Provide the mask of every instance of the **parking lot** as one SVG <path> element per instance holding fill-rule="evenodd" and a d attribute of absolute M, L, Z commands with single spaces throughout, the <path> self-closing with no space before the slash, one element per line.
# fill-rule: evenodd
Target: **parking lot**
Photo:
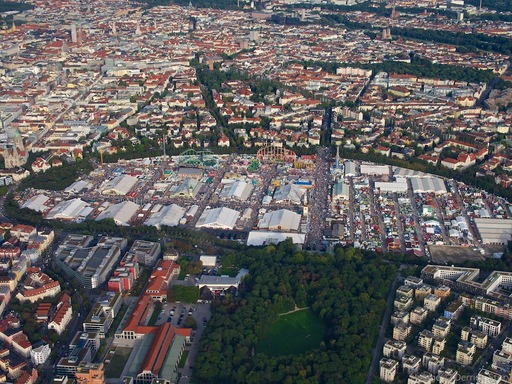
<path fill-rule="evenodd" d="M 179 383 L 188 383 L 191 375 L 195 360 L 199 350 L 199 343 L 203 332 L 206 327 L 207 323 L 211 316 L 210 304 L 195 304 L 171 302 L 172 303 L 165 303 L 157 320 L 157 325 L 168 322 L 177 327 L 183 327 L 186 319 L 189 315 L 197 322 L 197 329 L 192 333 L 191 344 L 188 348 L 189 353 L 184 367 L 177 371 L 182 375 Z"/>

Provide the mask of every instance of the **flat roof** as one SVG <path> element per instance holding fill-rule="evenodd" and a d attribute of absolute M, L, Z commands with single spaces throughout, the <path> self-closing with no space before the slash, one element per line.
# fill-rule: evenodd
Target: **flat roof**
<path fill-rule="evenodd" d="M 258 231 L 250 231 L 248 237 L 247 241 L 247 245 L 259 246 L 263 245 L 274 244 L 284 241 L 288 238 L 291 238 L 294 244 L 305 244 L 305 234 L 284 232 Z"/>
<path fill-rule="evenodd" d="M 512 238 L 512 219 L 505 219 L 483 218 L 475 218 L 474 221 L 477 228 L 484 244 L 507 244 Z"/>

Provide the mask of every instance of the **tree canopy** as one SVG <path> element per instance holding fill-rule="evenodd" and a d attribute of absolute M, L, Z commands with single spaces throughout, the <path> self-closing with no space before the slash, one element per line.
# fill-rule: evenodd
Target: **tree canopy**
<path fill-rule="evenodd" d="M 213 315 L 202 339 L 194 371 L 195 378 L 201 383 L 341 383 L 363 383 L 369 368 L 372 348 L 376 339 L 390 284 L 396 273 L 396 267 L 381 260 L 379 255 L 372 253 L 364 253 L 358 250 L 338 248 L 334 254 L 312 254 L 297 250 L 291 242 L 287 241 L 276 246 L 272 245 L 230 255 L 230 260 L 241 266 L 249 269 L 250 274 L 245 278 L 238 297 L 227 296 L 213 301 Z M 309 306 L 311 310 L 328 329 L 319 347 L 297 355 L 281 356 L 269 356 L 256 350 L 257 342 L 268 335 L 278 318 L 279 314 L 293 309 L 295 305 L 300 307 Z"/>

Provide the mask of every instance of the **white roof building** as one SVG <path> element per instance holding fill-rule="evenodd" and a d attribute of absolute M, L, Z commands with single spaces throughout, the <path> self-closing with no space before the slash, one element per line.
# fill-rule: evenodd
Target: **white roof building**
<path fill-rule="evenodd" d="M 73 183 L 63 191 L 66 193 L 79 193 L 83 191 L 91 189 L 93 185 L 89 182 L 84 180 L 78 180 Z"/>
<path fill-rule="evenodd" d="M 198 228 L 229 229 L 233 229 L 236 223 L 240 216 L 240 212 L 235 210 L 224 207 L 208 209 L 204 211 L 196 224 L 197 229 Z"/>
<path fill-rule="evenodd" d="M 39 194 L 34 196 L 25 202 L 21 207 L 22 208 L 27 208 L 37 212 L 44 212 L 46 211 L 50 208 L 44 204 L 48 202 L 49 198 L 43 194 Z"/>
<path fill-rule="evenodd" d="M 174 197 L 191 197 L 193 198 L 197 196 L 200 190 L 203 185 L 203 183 L 195 179 L 187 178 L 189 179 L 184 179 L 182 183 L 173 190 L 172 195 Z"/>
<path fill-rule="evenodd" d="M 217 256 L 203 255 L 201 256 L 200 257 L 200 262 L 201 260 L 203 266 L 206 267 L 212 267 L 216 266 L 217 258 Z"/>
<path fill-rule="evenodd" d="M 416 177 L 411 179 L 412 188 L 414 193 L 427 193 L 446 194 L 447 192 L 446 186 L 443 180 L 439 178 L 435 177 Z"/>
<path fill-rule="evenodd" d="M 278 203 L 283 202 L 287 202 L 295 204 L 301 204 L 303 197 L 305 193 L 305 190 L 294 184 L 287 184 L 276 189 L 273 197 L 274 201 Z"/>
<path fill-rule="evenodd" d="M 389 175 L 390 173 L 390 169 L 388 165 L 366 164 L 361 164 L 360 169 L 361 174 L 364 175 Z"/>
<path fill-rule="evenodd" d="M 223 198 L 236 199 L 244 201 L 248 199 L 251 194 L 253 187 L 253 185 L 244 181 L 236 180 L 235 182 L 231 181 L 225 184 L 223 189 L 220 194 L 220 197 Z"/>
<path fill-rule="evenodd" d="M 172 205 L 162 207 L 160 211 L 153 213 L 150 217 L 145 223 L 145 225 L 150 226 L 154 226 L 159 228 L 163 225 L 170 226 L 178 226 L 180 219 L 185 215 L 186 209 L 181 207 L 176 204 L 170 204 Z"/>
<path fill-rule="evenodd" d="M 512 220 L 510 219 L 477 218 L 475 218 L 474 221 L 477 228 L 484 244 L 506 244 L 512 240 Z"/>
<path fill-rule="evenodd" d="M 113 219 L 117 225 L 127 226 L 130 220 L 140 207 L 139 205 L 130 201 L 125 201 L 120 203 L 109 206 L 107 209 L 100 213 L 96 219 L 98 221 L 105 219 Z"/>
<path fill-rule="evenodd" d="M 276 244 L 286 240 L 287 238 L 291 238 L 294 244 L 299 244 L 301 245 L 305 243 L 305 234 L 293 233 L 274 232 L 264 231 L 251 231 L 248 236 L 247 245 L 258 246 L 272 244 Z"/>
<path fill-rule="evenodd" d="M 49 357 L 51 353 L 51 349 L 48 344 L 43 344 L 38 347 L 33 349 L 30 351 L 30 355 L 32 363 L 36 366 L 43 364 L 44 364 Z"/>
<path fill-rule="evenodd" d="M 138 181 L 138 178 L 128 175 L 120 175 L 109 181 L 103 186 L 102 190 L 102 194 L 115 195 L 126 195 L 135 185 Z"/>
<path fill-rule="evenodd" d="M 345 177 L 353 177 L 358 175 L 357 170 L 356 163 L 352 161 L 345 161 L 344 163 Z"/>
<path fill-rule="evenodd" d="M 45 218 L 49 220 L 61 219 L 64 220 L 72 220 L 76 219 L 80 217 L 86 217 L 91 211 L 89 208 L 89 204 L 85 202 L 79 198 L 74 198 L 76 199 L 66 200 L 61 202 L 54 207 L 46 214 Z"/>
<path fill-rule="evenodd" d="M 258 228 L 263 230 L 278 231 L 288 232 L 293 231 L 298 231 L 300 225 L 301 215 L 289 210 L 285 209 L 281 209 L 276 211 L 265 213 L 261 219 L 258 224 Z"/>
<path fill-rule="evenodd" d="M 380 189 L 380 191 L 384 193 L 387 192 L 395 192 L 400 193 L 407 192 L 408 184 L 407 186 L 407 182 L 406 178 L 398 177 L 397 176 L 396 181 L 388 182 L 375 182 L 375 187 L 376 189 Z"/>

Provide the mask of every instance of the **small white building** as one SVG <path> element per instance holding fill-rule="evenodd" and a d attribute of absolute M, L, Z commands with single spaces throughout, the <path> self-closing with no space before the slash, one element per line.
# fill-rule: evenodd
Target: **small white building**
<path fill-rule="evenodd" d="M 201 261 L 203 266 L 206 267 L 215 267 L 216 265 L 217 260 L 217 256 L 202 255 L 201 257 L 200 255 L 200 261 Z"/>
<path fill-rule="evenodd" d="M 51 349 L 49 345 L 48 344 L 44 344 L 40 346 L 31 350 L 30 353 L 31 360 L 33 364 L 33 365 L 37 366 L 45 363 L 49 357 L 51 353 Z"/>

